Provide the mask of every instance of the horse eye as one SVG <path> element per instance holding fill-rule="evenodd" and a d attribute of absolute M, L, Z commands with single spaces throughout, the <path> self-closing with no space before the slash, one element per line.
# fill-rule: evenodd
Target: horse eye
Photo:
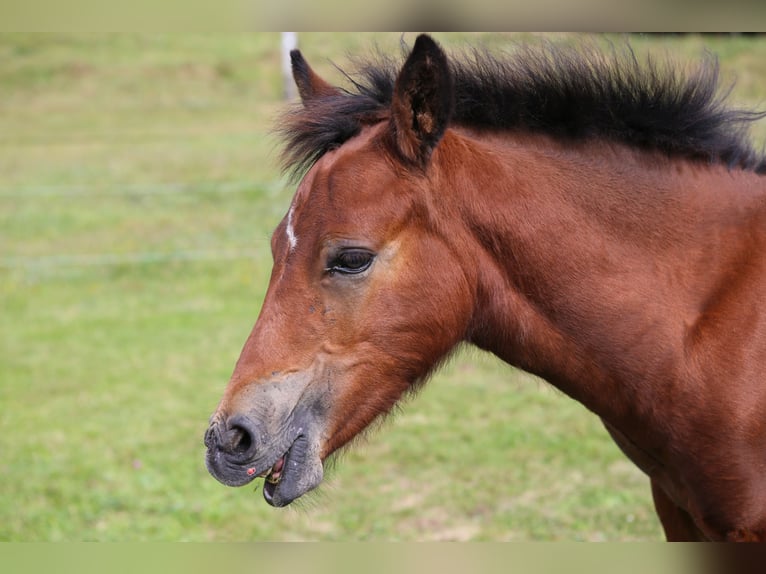
<path fill-rule="evenodd" d="M 370 267 L 374 258 L 374 254 L 364 249 L 348 249 L 337 254 L 330 262 L 325 271 L 332 274 L 337 272 L 343 274 L 350 275 L 362 273 Z"/>

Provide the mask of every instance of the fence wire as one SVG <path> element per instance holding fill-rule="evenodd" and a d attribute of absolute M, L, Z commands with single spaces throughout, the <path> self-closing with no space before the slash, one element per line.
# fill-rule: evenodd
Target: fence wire
<path fill-rule="evenodd" d="M 3 255 L 0 240 L 0 269 L 42 272 L 63 268 L 153 264 L 171 262 L 223 261 L 256 257 L 260 251 L 254 247 L 226 247 L 222 246 L 205 249 L 184 249 L 178 250 L 117 253 L 92 253 L 25 255 Z M 34 199 L 51 197 L 76 198 L 114 198 L 136 195 L 156 196 L 213 193 L 240 193 L 259 188 L 281 189 L 285 183 L 278 181 L 262 182 L 248 181 L 220 181 L 216 182 L 171 183 L 150 183 L 30 186 L 0 187 L 0 200 Z"/>

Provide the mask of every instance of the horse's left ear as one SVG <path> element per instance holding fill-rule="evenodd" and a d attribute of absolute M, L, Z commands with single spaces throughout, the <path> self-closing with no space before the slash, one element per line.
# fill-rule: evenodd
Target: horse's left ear
<path fill-rule="evenodd" d="M 454 104 L 453 83 L 447 57 L 437 43 L 429 35 L 420 35 L 399 74 L 395 84 L 391 107 L 391 124 L 396 148 L 405 159 L 420 166 L 424 166 L 444 133 L 453 111 Z"/>
<path fill-rule="evenodd" d="M 333 86 L 316 74 L 303 57 L 298 49 L 290 51 L 292 73 L 302 101 L 304 105 L 315 98 L 336 95 L 340 93 L 339 89 Z"/>

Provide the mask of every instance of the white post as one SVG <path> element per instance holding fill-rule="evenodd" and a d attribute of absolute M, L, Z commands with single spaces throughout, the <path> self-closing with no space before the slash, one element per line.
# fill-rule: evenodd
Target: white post
<path fill-rule="evenodd" d="M 293 99 L 297 97 L 296 87 L 293 80 L 292 75 L 290 55 L 290 51 L 297 48 L 297 34 L 294 32 L 281 32 L 281 54 L 282 70 L 284 90 L 284 97 L 289 100 Z"/>

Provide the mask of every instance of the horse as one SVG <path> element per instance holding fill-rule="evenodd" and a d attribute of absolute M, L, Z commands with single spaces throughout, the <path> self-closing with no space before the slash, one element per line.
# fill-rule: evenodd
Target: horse
<path fill-rule="evenodd" d="M 681 66 L 670 58 L 639 57 L 629 45 L 606 48 L 535 43 L 500 56 L 479 49 L 448 55 L 432 37 L 420 34 L 399 60 L 378 55 L 347 76 L 354 86 L 340 89 L 317 75 L 298 50 L 291 53 L 292 69 L 300 97 L 281 119 L 279 130 L 284 139 L 283 166 L 297 184 L 289 209 L 271 236 L 273 267 L 264 302 L 205 434 L 207 470 L 223 484 L 238 487 L 262 476 L 264 498 L 271 506 L 283 507 L 321 484 L 326 459 L 392 409 L 402 396 L 416 389 L 462 344 L 473 345 L 545 380 L 598 416 L 620 448 L 648 477 L 654 504 L 667 540 L 753 541 L 766 539 L 766 318 L 761 305 L 766 286 L 766 162 L 749 141 L 751 125 L 766 114 L 730 105 L 714 56 Z"/>

